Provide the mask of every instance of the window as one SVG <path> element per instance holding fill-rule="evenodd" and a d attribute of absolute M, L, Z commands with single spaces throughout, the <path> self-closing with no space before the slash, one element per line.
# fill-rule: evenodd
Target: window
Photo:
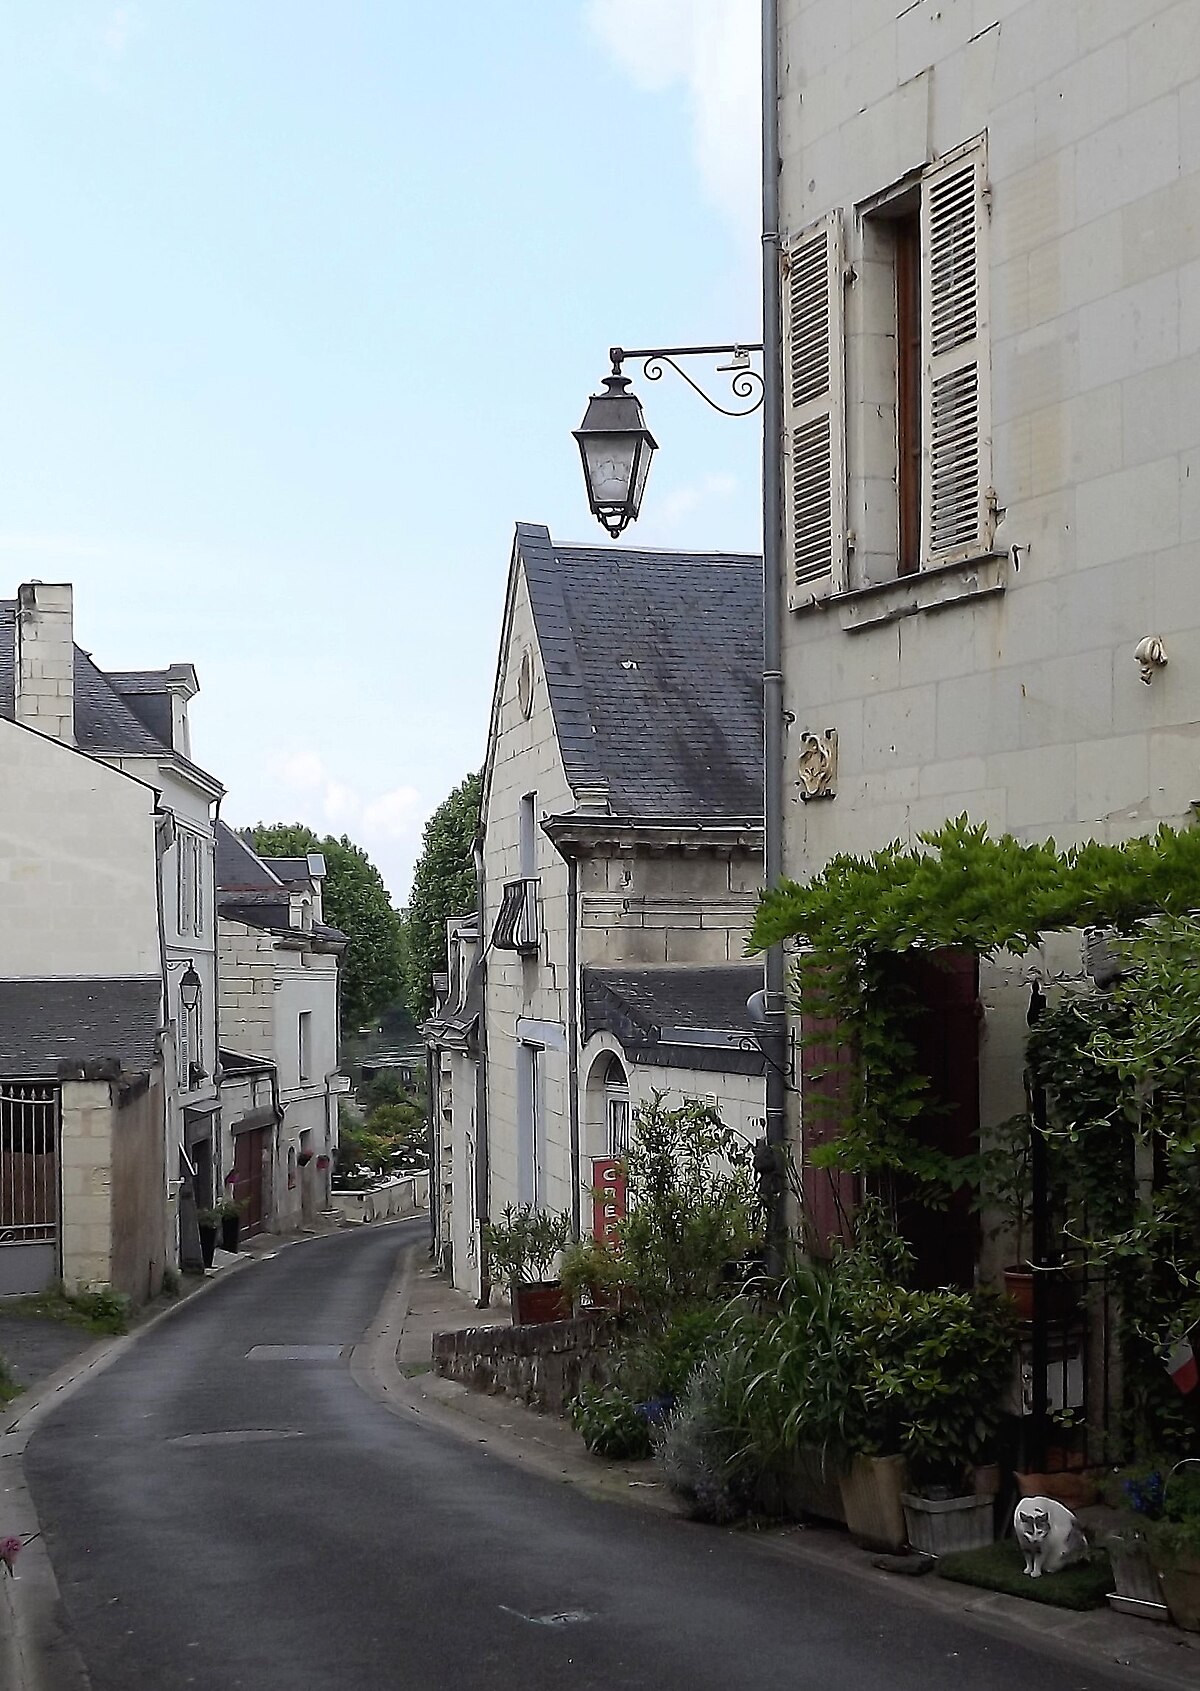
<path fill-rule="evenodd" d="M 789 242 L 784 254 L 785 493 L 790 605 L 794 610 L 828 594 L 980 555 L 990 548 L 993 527 L 986 257 L 987 200 L 985 147 L 982 140 L 941 161 L 872 205 L 861 219 L 861 248 L 854 256 L 854 305 L 847 340 L 842 214 L 834 211 Z"/>
<path fill-rule="evenodd" d="M 521 797 L 519 816 L 519 875 L 526 880 L 537 874 L 536 853 L 536 793 L 529 793 Z"/>
<path fill-rule="evenodd" d="M 311 1076 L 311 1066 L 312 1012 L 300 1012 L 298 1019 L 298 1062 L 299 1078 L 301 1082 L 309 1080 Z"/>
<path fill-rule="evenodd" d="M 518 1202 L 541 1206 L 545 1193 L 544 1053 L 541 1047 L 522 1042 L 517 1049 L 518 1174 Z"/>
<path fill-rule="evenodd" d="M 605 1079 L 605 1111 L 607 1154 L 610 1158 L 624 1157 L 629 1151 L 630 1110 L 628 1089 L 625 1072 L 614 1058 L 610 1063 Z"/>

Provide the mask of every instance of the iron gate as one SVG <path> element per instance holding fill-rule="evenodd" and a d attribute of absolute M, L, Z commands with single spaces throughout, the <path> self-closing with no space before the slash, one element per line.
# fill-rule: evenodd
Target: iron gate
<path fill-rule="evenodd" d="M 0 1295 L 10 1296 L 39 1291 L 59 1276 L 59 1090 L 54 1084 L 1 1082 L 0 1087 Z"/>

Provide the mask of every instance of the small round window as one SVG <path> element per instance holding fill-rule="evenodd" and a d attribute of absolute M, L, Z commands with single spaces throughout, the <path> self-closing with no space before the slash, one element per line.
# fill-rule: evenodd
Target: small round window
<path fill-rule="evenodd" d="M 527 719 L 531 716 L 533 706 L 534 686 L 534 674 L 532 653 L 528 648 L 523 652 L 518 679 L 518 699 L 523 716 Z"/>

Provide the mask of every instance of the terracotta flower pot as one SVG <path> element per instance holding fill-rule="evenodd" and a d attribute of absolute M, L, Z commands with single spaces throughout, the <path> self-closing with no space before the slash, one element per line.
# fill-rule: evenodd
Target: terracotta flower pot
<path fill-rule="evenodd" d="M 1098 1489 L 1095 1480 L 1085 1472 L 1060 1471 L 1045 1473 L 1016 1473 L 1015 1477 L 1021 1497 L 1046 1496 L 1054 1499 L 1073 1511 L 1093 1505 L 1097 1501 Z"/>

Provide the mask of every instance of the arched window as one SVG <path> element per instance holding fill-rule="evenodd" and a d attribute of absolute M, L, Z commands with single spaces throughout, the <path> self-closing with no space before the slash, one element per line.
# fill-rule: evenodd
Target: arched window
<path fill-rule="evenodd" d="M 628 1085 L 625 1069 L 617 1058 L 610 1056 L 604 1075 L 604 1110 L 607 1143 L 606 1154 L 610 1157 L 623 1157 L 629 1149 L 630 1113 Z"/>

